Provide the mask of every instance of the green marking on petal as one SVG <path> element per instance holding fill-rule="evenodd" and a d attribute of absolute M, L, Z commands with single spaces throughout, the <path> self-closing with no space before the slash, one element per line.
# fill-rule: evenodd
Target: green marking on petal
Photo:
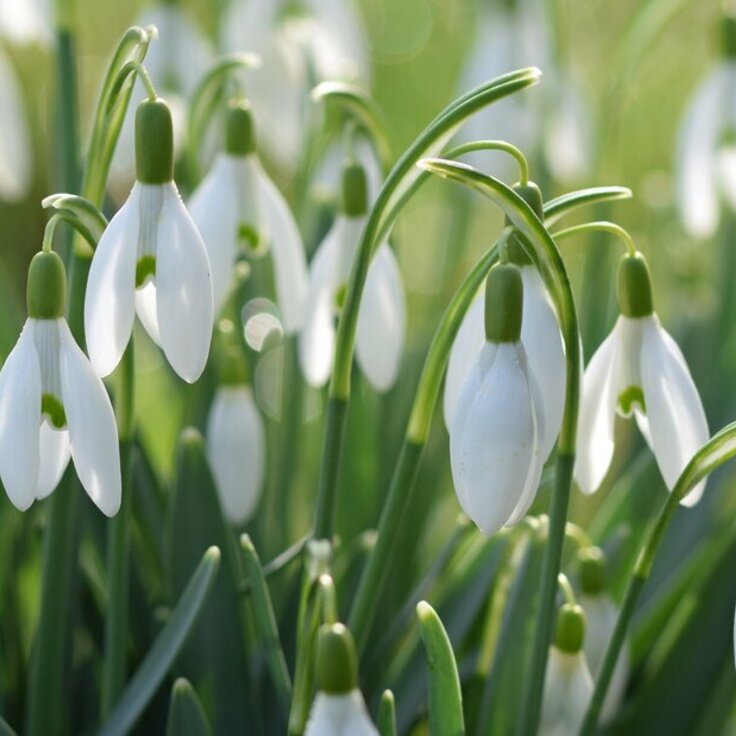
<path fill-rule="evenodd" d="M 241 243 L 245 249 L 252 252 L 260 251 L 263 240 L 258 230 L 248 223 L 240 223 L 238 230 L 238 236 Z"/>
<path fill-rule="evenodd" d="M 346 299 L 347 291 L 347 284 L 342 284 L 335 293 L 335 297 L 334 298 L 335 302 L 335 306 L 338 310 L 342 310 Z"/>
<path fill-rule="evenodd" d="M 42 415 L 46 415 L 55 429 L 62 429 L 66 427 L 67 421 L 65 411 L 62 402 L 52 394 L 44 393 L 42 396 L 41 409 Z"/>
<path fill-rule="evenodd" d="M 629 386 L 618 396 L 618 405 L 622 413 L 626 416 L 630 416 L 637 404 L 641 411 L 646 414 L 646 407 L 643 392 L 641 388 L 637 386 Z"/>
<path fill-rule="evenodd" d="M 155 275 L 156 269 L 156 260 L 154 256 L 150 255 L 146 255 L 139 259 L 136 266 L 136 280 L 135 284 L 136 288 L 142 288 L 150 276 L 152 279 Z"/>

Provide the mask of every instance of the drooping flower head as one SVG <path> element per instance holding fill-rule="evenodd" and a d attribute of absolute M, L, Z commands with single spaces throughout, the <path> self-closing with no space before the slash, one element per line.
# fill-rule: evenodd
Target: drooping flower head
<path fill-rule="evenodd" d="M 378 732 L 368 714 L 363 697 L 358 687 L 357 655 L 351 634 L 342 624 L 322 625 L 318 637 L 316 672 L 318 689 L 310 714 L 304 736 L 378 736 Z"/>
<path fill-rule="evenodd" d="M 285 200 L 263 169 L 257 156 L 255 123 L 250 105 L 244 101 L 235 101 L 228 108 L 225 151 L 218 155 L 211 170 L 193 196 L 190 204 L 192 215 L 202 234 L 208 250 L 212 271 L 216 315 L 220 311 L 231 288 L 236 261 L 244 255 L 255 258 L 270 254 L 273 265 L 277 298 L 285 333 L 294 333 L 301 325 L 307 286 L 307 267 L 301 235 Z"/>
<path fill-rule="evenodd" d="M 472 364 L 463 381 L 455 407 L 451 414 L 449 431 L 451 468 L 455 489 L 462 508 L 483 532 L 489 535 L 523 517 L 534 499 L 545 459 L 543 448 L 547 435 L 544 406 L 536 379 L 530 372 L 525 349 L 520 340 L 522 327 L 523 285 L 520 269 L 513 264 L 496 264 L 487 277 L 485 300 L 485 341 L 473 357 Z"/>
<path fill-rule="evenodd" d="M 63 264 L 57 253 L 44 251 L 35 256 L 29 269 L 27 295 L 28 317 L 17 343 L 0 371 L 0 477 L 12 503 L 21 510 L 25 510 L 37 499 L 44 499 L 56 488 L 71 456 L 80 482 L 96 505 L 109 517 L 118 512 L 121 499 L 121 481 L 117 429 L 114 414 L 105 388 L 71 334 L 65 318 L 66 294 L 66 278 Z"/>
<path fill-rule="evenodd" d="M 171 112 L 163 99 L 145 101 L 139 105 L 136 123 L 136 144 L 137 180 L 128 199 L 111 221 L 101 238 L 91 265 L 85 302 L 85 325 L 88 349 L 93 367 L 101 377 L 110 374 L 118 364 L 130 339 L 135 313 L 155 343 L 161 346 L 172 368 L 186 381 L 193 382 L 201 375 L 208 358 L 213 325 L 213 299 L 209 260 L 201 235 L 182 202 L 173 177 L 174 154 Z"/>
<path fill-rule="evenodd" d="M 321 387 L 328 381 L 333 362 L 336 328 L 335 321 L 344 300 L 349 276 L 366 221 L 368 205 L 367 180 L 364 168 L 356 162 L 348 161 L 343 167 L 342 188 L 342 207 L 326 237 L 318 247 L 310 267 L 309 286 L 304 322 L 299 341 L 299 360 L 305 379 L 310 385 Z M 405 333 L 405 303 L 402 281 L 396 258 L 388 243 L 383 243 L 378 248 L 369 268 L 360 305 L 357 329 L 357 362 L 367 379 L 378 391 L 387 391 L 394 383 L 398 374 Z"/>
<path fill-rule="evenodd" d="M 663 478 L 670 491 L 694 453 L 709 439 L 708 425 L 700 397 L 679 347 L 661 325 L 654 310 L 650 275 L 646 260 L 639 252 L 622 257 L 618 271 L 618 300 L 621 313 L 613 330 L 593 356 L 584 374 L 579 418 L 575 478 L 582 491 L 588 494 L 598 490 L 606 475 L 614 452 L 614 422 L 616 414 L 627 417 L 633 414 L 642 433 L 653 452 Z M 690 507 L 701 498 L 705 485 L 704 480 L 694 487 L 681 502 Z"/>

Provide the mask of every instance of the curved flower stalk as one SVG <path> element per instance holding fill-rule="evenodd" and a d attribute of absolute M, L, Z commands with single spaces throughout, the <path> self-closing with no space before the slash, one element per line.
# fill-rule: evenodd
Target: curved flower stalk
<path fill-rule="evenodd" d="M 262 419 L 258 411 L 248 379 L 247 365 L 241 352 L 233 346 L 226 346 L 220 360 L 220 382 L 216 391 L 207 421 L 207 452 L 221 504 L 226 517 L 232 524 L 241 525 L 251 518 L 257 506 L 262 489 L 265 471 L 265 432 Z"/>
<path fill-rule="evenodd" d="M 146 56 L 146 67 L 151 78 L 161 91 L 171 108 L 177 155 L 183 147 L 186 137 L 186 121 L 188 104 L 198 84 L 213 60 L 214 52 L 206 37 L 182 10 L 179 3 L 164 2 L 145 9 L 135 23 L 141 27 L 155 27 L 158 32 L 157 41 L 150 48 Z M 120 134 L 120 145 L 116 148 L 111 170 L 112 181 L 120 186 L 128 186 L 135 177 L 135 159 L 133 155 L 135 132 L 134 109 L 129 107 Z M 133 88 L 133 101 L 138 102 L 145 97 L 145 88 L 138 79 Z"/>
<path fill-rule="evenodd" d="M 306 380 L 311 386 L 322 387 L 329 378 L 334 356 L 335 331 L 334 320 L 341 307 L 348 278 L 365 223 L 368 204 L 368 179 L 361 164 L 348 162 L 343 168 L 342 207 L 329 232 L 318 248 L 311 265 L 309 287 L 305 310 L 305 318 L 299 341 L 299 361 Z M 382 243 L 369 268 L 359 314 L 357 329 L 357 359 L 361 369 L 374 387 L 380 391 L 388 390 L 394 383 L 398 374 L 405 333 L 405 302 L 400 272 L 394 255 L 388 243 Z"/>
<path fill-rule="evenodd" d="M 732 210 L 736 210 L 736 108 L 734 101 L 736 93 L 736 18 L 727 14 L 722 21 L 723 54 L 721 59 L 697 87 L 687 106 L 678 132 L 675 158 L 676 200 L 684 227 L 693 237 L 706 238 L 714 234 L 719 223 L 721 203 L 727 204 Z"/>
<path fill-rule="evenodd" d="M 378 736 L 378 731 L 370 718 L 362 695 L 358 687 L 357 657 L 354 643 L 349 631 L 341 624 L 323 625 L 319 632 L 316 670 L 318 690 L 313 703 L 304 736 Z"/>
<path fill-rule="evenodd" d="M 308 92 L 317 82 L 329 79 L 370 83 L 370 75 L 365 34 L 355 4 L 341 0 L 307 0 L 300 4 L 304 12 L 297 17 L 288 17 L 283 0 L 260 2 L 253 0 L 236 0 L 230 4 L 223 20 L 223 35 L 227 49 L 231 51 L 249 51 L 257 53 L 263 59 L 263 70 L 248 79 L 248 94 L 253 99 L 260 129 L 264 131 L 264 140 L 268 153 L 287 169 L 291 169 L 301 153 L 306 125 Z"/>
<path fill-rule="evenodd" d="M 696 451 L 708 440 L 709 431 L 702 403 L 680 349 L 660 324 L 653 307 L 650 273 L 644 257 L 638 251 L 622 257 L 618 273 L 618 298 L 621 314 L 612 332 L 595 353 L 585 372 L 580 410 L 577 456 L 574 475 L 582 491 L 588 494 L 595 492 L 604 480 L 613 456 L 615 415 L 634 416 L 641 431 L 652 450 L 665 483 L 670 490 Z M 694 505 L 701 498 L 705 485 L 702 481 L 681 502 L 688 506 Z"/>
<path fill-rule="evenodd" d="M 108 516 L 116 515 L 121 503 L 121 477 L 117 430 L 113 410 L 105 388 L 72 336 L 64 316 L 66 304 L 66 276 L 61 258 L 52 251 L 43 251 L 34 257 L 28 273 L 28 317 L 18 341 L 5 362 L 0 375 L 0 475 L 10 499 L 17 508 L 25 511 L 33 502 L 49 496 L 56 487 L 71 457 L 81 483 L 94 503 Z"/>
<path fill-rule="evenodd" d="M 554 644 L 550 648 L 545 679 L 545 686 L 539 732 L 539 736 L 569 736 L 578 732 L 582 724 L 588 702 L 593 691 L 593 683 L 586 659 L 583 642 L 586 637 L 586 614 L 580 606 L 566 602 L 561 608 L 558 615 Z"/>
<path fill-rule="evenodd" d="M 211 266 L 216 315 L 221 310 L 232 285 L 236 260 L 243 253 L 255 258 L 270 253 L 274 268 L 277 299 L 285 332 L 292 333 L 300 328 L 307 289 L 307 267 L 301 235 L 285 200 L 262 168 L 256 152 L 255 125 L 250 105 L 244 102 L 230 104 L 228 112 L 226 150 L 218 155 L 211 170 L 191 199 L 190 210 L 207 246 Z"/>
<path fill-rule="evenodd" d="M 515 236 L 509 233 L 506 247 L 509 260 L 519 266 L 523 288 L 523 316 L 520 340 L 525 352 L 529 372 L 538 386 L 547 428 L 547 438 L 541 447 L 542 461 L 546 460 L 553 446 L 561 425 L 565 395 L 565 353 L 556 310 L 539 274 Z M 444 417 L 446 426 L 450 428 L 457 405 L 462 385 L 485 342 L 483 294 L 480 290 L 465 316 L 454 341 L 448 364 L 444 396 Z M 532 182 L 526 185 L 515 185 L 513 189 L 528 202 L 539 218 L 543 219 L 541 192 Z"/>
<path fill-rule="evenodd" d="M 185 380 L 192 383 L 201 375 L 208 357 L 213 325 L 212 282 L 207 254 L 202 238 L 182 202 L 173 179 L 173 134 L 171 113 L 163 99 L 151 99 L 139 104 L 136 123 L 136 154 L 138 178 L 127 201 L 111 221 L 101 238 L 90 268 L 84 308 L 85 329 L 91 362 L 99 375 L 106 376 L 116 368 L 130 339 L 135 313 L 156 345 L 160 345 L 173 369 Z M 148 96 L 156 97 L 151 88 Z"/>

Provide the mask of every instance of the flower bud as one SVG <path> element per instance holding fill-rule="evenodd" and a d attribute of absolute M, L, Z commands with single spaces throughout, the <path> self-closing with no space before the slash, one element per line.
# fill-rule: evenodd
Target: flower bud
<path fill-rule="evenodd" d="M 145 184 L 163 184 L 173 181 L 174 165 L 173 124 L 170 108 L 163 99 L 146 100 L 139 104 L 136 115 L 136 168 L 138 182 Z"/>
<path fill-rule="evenodd" d="M 513 191 L 523 199 L 531 208 L 539 219 L 543 221 L 543 200 L 541 191 L 535 183 L 531 181 L 524 185 L 518 183 L 512 186 Z M 530 264 L 531 261 L 519 238 L 518 233 L 512 232 L 507 241 L 507 254 L 510 262 L 520 266 Z M 514 225 L 507 216 L 504 224 L 509 225 Z"/>
<path fill-rule="evenodd" d="M 256 151 L 256 141 L 255 122 L 250 103 L 245 100 L 231 101 L 228 108 L 226 122 L 226 144 L 225 149 L 228 154 L 235 156 L 246 156 Z"/>
<path fill-rule="evenodd" d="M 357 657 L 353 638 L 349 631 L 343 624 L 338 623 L 331 625 L 323 625 L 320 630 L 318 639 L 316 667 L 317 682 L 319 691 L 333 695 L 340 695 L 349 693 L 357 688 L 358 681 Z"/>
<path fill-rule="evenodd" d="M 485 332 L 487 341 L 495 343 L 515 343 L 519 341 L 521 331 L 523 307 L 523 287 L 520 271 L 515 265 L 507 264 L 497 264 L 490 270 L 486 282 L 485 307 Z"/>
<path fill-rule="evenodd" d="M 559 610 L 557 618 L 554 644 L 557 649 L 564 652 L 572 654 L 579 652 L 582 648 L 585 634 L 585 615 L 583 609 L 577 605 L 566 603 Z"/>
<path fill-rule="evenodd" d="M 640 318 L 649 316 L 654 312 L 650 272 L 646 261 L 643 255 L 638 252 L 634 255 L 627 255 L 622 258 L 619 264 L 617 286 L 619 306 L 622 314 L 630 318 Z"/>
<path fill-rule="evenodd" d="M 43 251 L 36 254 L 32 260 L 29 268 L 27 282 L 27 308 L 29 317 L 39 319 L 56 319 L 64 316 L 66 305 L 66 274 L 62 259 L 54 251 Z"/>

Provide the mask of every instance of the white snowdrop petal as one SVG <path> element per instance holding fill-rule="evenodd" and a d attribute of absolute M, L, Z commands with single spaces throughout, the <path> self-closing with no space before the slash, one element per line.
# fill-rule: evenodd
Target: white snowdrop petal
<path fill-rule="evenodd" d="M 527 377 L 517 346 L 505 343 L 496 346 L 488 343 L 480 353 L 479 368 L 482 377 L 479 386 L 474 375 L 467 376 L 450 430 L 450 456 L 454 485 L 465 511 L 484 533 L 490 535 L 502 527 L 515 509 L 524 490 L 535 455 L 534 417 Z"/>
<path fill-rule="evenodd" d="M 344 695 L 335 695 L 322 692 L 317 693 L 314 700 L 305 732 L 305 736 L 378 736 L 378 731 L 370 719 L 362 695 L 357 689 Z"/>
<path fill-rule="evenodd" d="M 51 24 L 52 12 L 49 0 L 1 0 L 0 5 L 0 34 L 16 44 L 38 43 L 44 46 L 50 46 L 54 40 L 54 34 Z"/>
<path fill-rule="evenodd" d="M 20 85 L 11 63 L 1 48 L 0 51 L 0 197 L 8 201 L 17 201 L 26 195 L 30 186 L 32 174 L 32 160 L 29 128 Z"/>
<path fill-rule="evenodd" d="M 599 488 L 609 468 L 614 448 L 614 426 L 618 393 L 618 379 L 616 372 L 620 342 L 621 317 L 613 330 L 593 356 L 584 374 L 577 434 L 577 448 L 574 472 L 575 480 L 584 493 L 591 494 Z"/>
<path fill-rule="evenodd" d="M 521 338 L 527 358 L 529 370 L 538 385 L 544 416 L 544 432 L 540 437 L 540 452 L 544 462 L 549 455 L 560 431 L 564 409 L 566 390 L 566 363 L 564 345 L 556 313 L 539 274 L 534 266 L 525 266 L 521 270 L 523 285 L 523 316 Z"/>
<path fill-rule="evenodd" d="M 302 239 L 293 216 L 283 197 L 258 164 L 254 162 L 259 167 L 257 179 L 261 204 L 268 227 L 275 277 L 277 298 L 285 331 L 291 333 L 297 331 L 301 325 L 307 292 L 308 278 L 306 261 Z"/>
<path fill-rule="evenodd" d="M 583 721 L 593 690 L 593 682 L 584 655 L 580 652 L 575 654 L 565 653 L 552 646 L 549 652 L 538 736 L 567 736 L 578 733 Z"/>
<path fill-rule="evenodd" d="M 395 383 L 399 370 L 404 342 L 406 323 L 405 299 L 401 276 L 396 258 L 388 244 L 383 244 L 378 249 L 369 267 L 359 309 L 356 354 L 361 370 L 376 390 L 387 391 Z"/>
<path fill-rule="evenodd" d="M 641 359 L 642 385 L 653 450 L 660 470 L 667 486 L 671 490 L 680 474 L 695 453 L 709 438 L 708 424 L 700 397 L 679 347 L 659 323 L 658 319 L 653 315 L 644 319 Z M 705 484 L 703 480 L 683 500 L 683 505 L 692 506 L 701 498 Z"/>
<path fill-rule="evenodd" d="M 40 500 L 45 498 L 55 490 L 68 464 L 70 457 L 69 435 L 66 429 L 62 430 L 52 429 L 46 421 L 42 421 L 40 429 L 40 453 L 38 479 L 36 490 L 36 499 Z"/>
<path fill-rule="evenodd" d="M 142 325 L 149 336 L 156 345 L 161 347 L 161 338 L 157 310 L 157 293 L 156 284 L 153 279 L 149 279 L 144 286 L 135 290 L 135 311 Z"/>
<path fill-rule="evenodd" d="M 92 261 L 88 278 L 84 311 L 86 341 L 91 363 L 99 376 L 109 375 L 117 366 L 129 341 L 135 314 L 134 301 L 138 241 L 140 225 L 139 212 L 140 186 L 136 184 L 126 202 L 113 218 L 102 235 Z"/>
<path fill-rule="evenodd" d="M 677 203 L 685 227 L 692 236 L 703 238 L 711 236 L 718 225 L 718 193 L 716 163 L 717 146 L 722 124 L 720 113 L 727 71 L 726 65 L 718 65 L 705 79 L 698 88 L 689 104 L 678 132 L 675 162 Z"/>
<path fill-rule="evenodd" d="M 39 360 L 34 341 L 35 320 L 28 319 L 15 346 L 8 356 L 0 372 L 0 477 L 11 501 L 19 510 L 27 510 L 35 499 L 39 467 L 39 435 L 41 415 L 41 375 Z"/>
<path fill-rule="evenodd" d="M 484 320 L 484 290 L 481 288 L 465 315 L 458 330 L 450 353 L 445 382 L 443 405 L 443 411 L 445 424 L 448 429 L 452 424 L 453 416 L 464 381 L 479 352 L 485 343 Z"/>
<path fill-rule="evenodd" d="M 156 280 L 158 317 L 162 347 L 171 366 L 186 381 L 192 383 L 198 379 L 204 369 L 208 358 L 213 326 L 213 302 L 212 283 L 206 249 L 197 228 L 184 206 L 173 182 L 167 188 L 161 215 L 158 238 Z"/>
<path fill-rule="evenodd" d="M 232 386 L 224 385 L 217 390 L 209 416 L 207 427 L 207 443 L 208 455 L 215 479 L 221 503 L 226 516 L 233 524 L 241 524 L 248 520 L 255 511 L 262 489 L 265 466 L 265 434 L 262 419 L 256 407 L 251 390 L 248 386 Z"/>
<path fill-rule="evenodd" d="M 237 164 L 233 157 L 219 154 L 210 172 L 193 195 L 189 204 L 189 211 L 203 239 L 208 255 L 212 277 L 215 315 L 219 314 L 229 293 L 232 284 L 234 263 L 237 251 L 238 227 L 238 191 L 234 169 Z"/>
<path fill-rule="evenodd" d="M 89 361 L 74 340 L 65 320 L 59 320 L 61 355 L 61 377 L 63 402 L 66 414 L 72 458 L 79 480 L 92 500 L 104 514 L 110 517 L 115 515 L 119 509 L 121 501 L 121 474 L 117 428 L 114 414 L 108 394 L 100 378 L 95 374 Z"/>

